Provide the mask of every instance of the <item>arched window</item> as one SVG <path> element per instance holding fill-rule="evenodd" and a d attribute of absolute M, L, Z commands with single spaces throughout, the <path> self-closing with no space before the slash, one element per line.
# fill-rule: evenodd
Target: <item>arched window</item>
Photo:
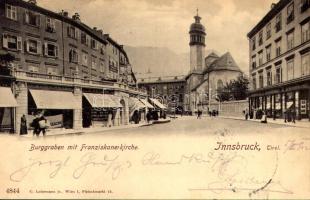
<path fill-rule="evenodd" d="M 222 89 L 224 86 L 223 82 L 220 78 L 217 82 L 217 89 Z"/>

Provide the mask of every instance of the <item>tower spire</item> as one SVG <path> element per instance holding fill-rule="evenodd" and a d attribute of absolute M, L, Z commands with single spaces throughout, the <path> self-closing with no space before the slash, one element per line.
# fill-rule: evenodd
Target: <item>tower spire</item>
<path fill-rule="evenodd" d="M 199 16 L 199 9 L 197 7 L 196 12 L 197 10 L 197 16 Z"/>

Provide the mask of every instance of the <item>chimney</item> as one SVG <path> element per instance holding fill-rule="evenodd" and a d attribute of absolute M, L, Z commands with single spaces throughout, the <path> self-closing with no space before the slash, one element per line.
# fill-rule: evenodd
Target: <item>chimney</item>
<path fill-rule="evenodd" d="M 103 35 L 103 31 L 104 30 L 100 29 L 97 31 L 102 35 Z"/>
<path fill-rule="evenodd" d="M 97 31 L 97 27 L 93 27 L 93 30 Z"/>
<path fill-rule="evenodd" d="M 65 17 L 68 17 L 69 13 L 66 11 L 62 10 L 62 12 L 60 14 Z"/>
<path fill-rule="evenodd" d="M 72 17 L 73 20 L 80 21 L 80 17 L 79 13 L 75 13 Z"/>
<path fill-rule="evenodd" d="M 37 3 L 37 1 L 35 0 L 28 0 L 28 4 L 29 3 L 36 5 Z"/>
<path fill-rule="evenodd" d="M 275 7 L 276 3 L 272 3 L 271 5 L 271 9 L 273 9 Z"/>

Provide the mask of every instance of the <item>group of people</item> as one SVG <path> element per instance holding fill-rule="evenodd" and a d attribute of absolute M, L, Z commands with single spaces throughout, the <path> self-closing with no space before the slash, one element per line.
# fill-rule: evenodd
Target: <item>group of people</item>
<path fill-rule="evenodd" d="M 49 126 L 48 124 L 48 120 L 45 118 L 43 113 L 38 113 L 33 120 L 30 125 L 33 129 L 33 135 L 35 136 L 39 136 L 42 131 L 43 136 L 47 135 L 46 134 L 46 130 Z M 28 130 L 27 119 L 25 115 L 24 114 L 21 118 L 20 135 L 24 135 L 28 134 Z"/>

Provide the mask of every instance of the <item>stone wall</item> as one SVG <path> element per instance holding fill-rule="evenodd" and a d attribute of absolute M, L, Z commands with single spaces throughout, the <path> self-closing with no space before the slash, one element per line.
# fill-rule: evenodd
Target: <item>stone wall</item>
<path fill-rule="evenodd" d="M 242 100 L 240 101 L 236 101 L 222 102 L 220 105 L 217 101 L 217 103 L 211 103 L 211 110 L 219 110 L 219 114 L 223 116 L 227 116 L 242 117 L 244 116 L 243 111 L 247 109 L 249 110 L 249 105 L 248 100 Z"/>

